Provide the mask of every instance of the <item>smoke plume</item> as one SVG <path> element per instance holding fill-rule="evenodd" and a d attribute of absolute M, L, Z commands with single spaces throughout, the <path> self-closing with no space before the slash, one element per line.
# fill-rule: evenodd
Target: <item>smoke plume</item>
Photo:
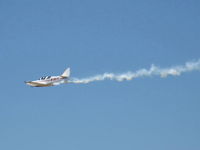
<path fill-rule="evenodd" d="M 85 78 L 73 78 L 69 81 L 68 82 L 72 83 L 81 84 L 85 84 L 96 81 L 110 80 L 123 81 L 128 80 L 132 80 L 136 78 L 142 77 L 159 76 L 163 78 L 169 76 L 178 76 L 182 74 L 183 73 L 195 71 L 200 71 L 200 58 L 198 61 L 188 62 L 187 62 L 183 65 L 175 66 L 167 68 L 161 68 L 157 66 L 153 65 L 148 69 L 140 69 L 136 71 L 132 72 L 133 71 L 127 71 L 129 72 L 119 74 L 109 73 L 105 73 L 89 77 Z"/>

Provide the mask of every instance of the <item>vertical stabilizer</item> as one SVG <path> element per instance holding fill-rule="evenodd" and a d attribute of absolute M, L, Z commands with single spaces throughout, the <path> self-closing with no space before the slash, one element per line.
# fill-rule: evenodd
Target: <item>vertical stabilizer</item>
<path fill-rule="evenodd" d="M 70 75 L 70 68 L 68 68 L 63 72 L 64 73 L 60 76 L 64 78 L 68 78 Z"/>

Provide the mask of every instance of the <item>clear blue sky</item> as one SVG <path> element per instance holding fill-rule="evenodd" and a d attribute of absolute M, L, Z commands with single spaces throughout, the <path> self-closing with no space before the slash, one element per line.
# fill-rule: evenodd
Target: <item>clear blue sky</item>
<path fill-rule="evenodd" d="M 189 60 L 196 60 L 200 58 L 200 1 L 196 0 L 102 0 L 55 0 L 0 0 L 0 66 L 1 70 L 0 103 L 0 150 L 116 150 L 200 150 L 200 72 L 186 73 L 179 77 L 170 77 L 163 79 L 156 77 L 135 79 L 131 81 L 119 82 L 111 81 L 95 82 L 83 85 L 69 84 L 45 88 L 31 88 L 24 84 L 23 80 L 33 80 L 45 75 L 60 75 L 66 67 L 71 67 L 73 77 L 88 77 L 99 73 L 110 72 L 117 73 L 136 70 L 142 68 L 147 68 L 153 63 L 162 67 L 166 67 L 184 63 Z"/>

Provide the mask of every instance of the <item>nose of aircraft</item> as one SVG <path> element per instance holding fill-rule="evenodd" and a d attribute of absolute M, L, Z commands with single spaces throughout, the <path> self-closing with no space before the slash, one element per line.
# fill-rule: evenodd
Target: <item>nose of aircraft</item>
<path fill-rule="evenodd" d="M 31 82 L 32 81 L 24 81 L 24 83 L 28 85 L 32 85 Z"/>

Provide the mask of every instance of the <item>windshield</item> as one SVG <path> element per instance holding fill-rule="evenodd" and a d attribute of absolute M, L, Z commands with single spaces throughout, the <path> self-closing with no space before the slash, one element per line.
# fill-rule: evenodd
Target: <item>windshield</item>
<path fill-rule="evenodd" d="M 41 77 L 40 80 L 43 80 L 47 77 Z"/>
<path fill-rule="evenodd" d="M 50 76 L 45 76 L 38 79 L 41 80 L 50 79 L 52 77 Z"/>

